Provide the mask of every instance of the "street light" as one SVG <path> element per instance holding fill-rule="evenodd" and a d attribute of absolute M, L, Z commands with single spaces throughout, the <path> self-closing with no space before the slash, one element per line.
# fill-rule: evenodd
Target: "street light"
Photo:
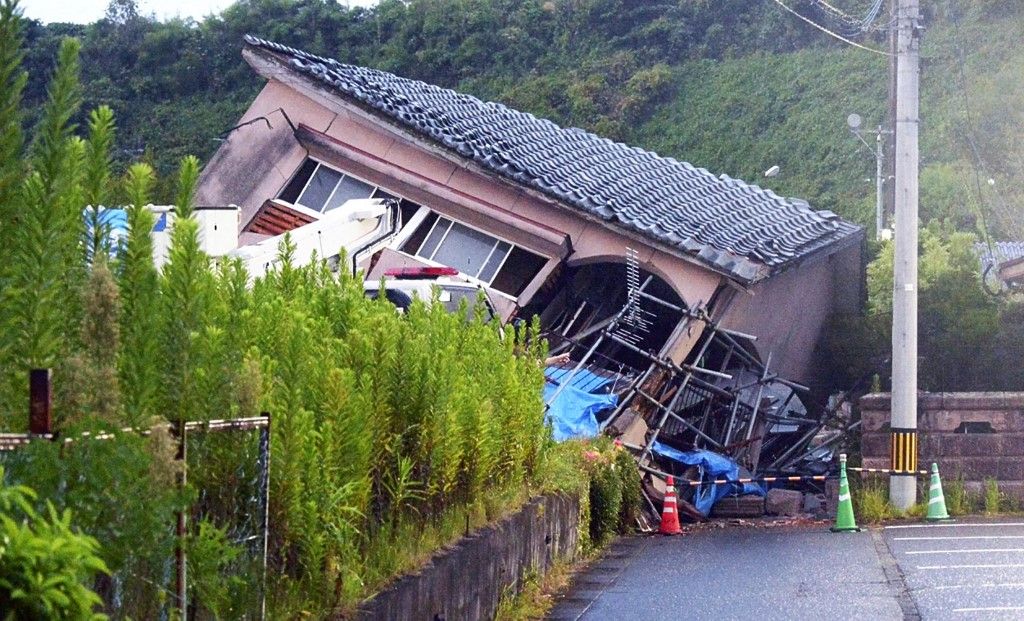
<path fill-rule="evenodd" d="M 861 129 L 863 118 L 855 113 L 848 115 L 847 123 L 851 133 L 856 136 L 870 151 L 871 146 L 862 134 L 875 134 L 876 182 L 876 241 L 886 237 L 883 233 L 884 227 L 884 186 L 885 180 L 883 171 L 884 153 L 884 135 L 893 133 L 888 130 L 884 130 L 881 125 L 875 130 L 865 130 Z"/>

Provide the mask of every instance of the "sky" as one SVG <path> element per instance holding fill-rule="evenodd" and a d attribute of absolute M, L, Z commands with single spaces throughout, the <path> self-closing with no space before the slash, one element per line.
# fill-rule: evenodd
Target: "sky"
<path fill-rule="evenodd" d="M 19 4 L 25 17 L 39 20 L 45 23 L 56 22 L 90 23 L 102 18 L 110 0 L 22 0 Z M 212 13 L 218 13 L 232 4 L 235 0 L 138 0 L 138 8 L 141 15 L 155 14 L 159 20 L 177 17 L 191 17 L 198 20 Z M 378 0 L 338 0 L 340 4 L 346 4 L 350 6 L 369 6 L 375 4 Z"/>

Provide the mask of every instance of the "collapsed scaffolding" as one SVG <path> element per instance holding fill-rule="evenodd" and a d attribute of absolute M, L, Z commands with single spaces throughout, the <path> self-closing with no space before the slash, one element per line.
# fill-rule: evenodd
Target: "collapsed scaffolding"
<path fill-rule="evenodd" d="M 762 363 L 753 345 L 758 337 L 719 326 L 703 303 L 689 308 L 648 292 L 654 276 L 642 276 L 634 252 L 626 252 L 626 301 L 617 312 L 571 334 L 569 329 L 583 309 L 566 308 L 552 330 L 547 332 L 552 354 L 571 353 L 571 362 L 546 374 L 550 389 L 544 401 L 548 409 L 567 389 L 615 395 L 615 405 L 595 415 L 596 431 L 612 436 L 633 453 L 644 479 L 644 494 L 649 506 L 657 515 L 667 476 L 695 483 L 681 499 L 680 511 L 696 520 L 707 516 L 712 505 L 722 496 L 766 492 L 762 485 L 700 486 L 697 482 L 723 477 L 730 479 L 826 474 L 831 466 L 834 446 L 859 424 L 849 420 L 839 399 L 816 415 L 809 414 L 802 398 L 808 396 L 809 388 L 783 378 L 771 369 L 771 355 Z M 700 334 L 686 361 L 678 364 L 667 356 L 644 347 L 656 314 L 650 307 L 679 316 L 676 334 Z"/>

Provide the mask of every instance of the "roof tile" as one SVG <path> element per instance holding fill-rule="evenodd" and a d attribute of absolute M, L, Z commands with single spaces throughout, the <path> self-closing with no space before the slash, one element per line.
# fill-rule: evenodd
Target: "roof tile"
<path fill-rule="evenodd" d="M 352 66 L 248 35 L 245 43 L 277 54 L 295 70 L 328 85 L 339 94 L 391 119 L 496 173 L 571 206 L 672 246 L 741 280 L 754 281 L 814 251 L 857 233 L 860 229 L 829 211 L 815 211 L 803 200 L 782 198 L 772 191 L 647 151 L 603 138 L 577 128 L 562 128 L 550 121 L 457 92 L 364 67 Z"/>

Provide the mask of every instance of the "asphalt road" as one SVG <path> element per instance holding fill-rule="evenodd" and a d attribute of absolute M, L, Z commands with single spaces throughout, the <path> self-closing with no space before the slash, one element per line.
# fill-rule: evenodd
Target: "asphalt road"
<path fill-rule="evenodd" d="M 991 522 L 962 522 L 922 525 L 891 526 L 883 529 L 885 539 L 902 571 L 904 580 L 923 620 L 979 620 L 1024 619 L 1024 522 L 1017 520 L 1002 520 Z"/>
<path fill-rule="evenodd" d="M 549 618 L 561 620 L 597 620 L 664 621 L 680 619 L 835 620 L 869 619 L 878 621 L 904 619 L 901 608 L 878 559 L 871 532 L 832 534 L 825 528 L 736 528 L 704 530 L 677 537 L 629 538 L 618 544 L 594 568 L 578 577 L 568 595 L 556 605 Z"/>
<path fill-rule="evenodd" d="M 1024 619 L 1024 521 L 1004 520 L 894 526 L 857 533 L 832 534 L 823 526 L 759 528 L 737 527 L 699 530 L 680 537 L 633 537 L 618 542 L 598 563 L 577 577 L 568 593 L 557 603 L 549 618 L 561 621 L 710 619 L 807 620 L 981 620 Z"/>

